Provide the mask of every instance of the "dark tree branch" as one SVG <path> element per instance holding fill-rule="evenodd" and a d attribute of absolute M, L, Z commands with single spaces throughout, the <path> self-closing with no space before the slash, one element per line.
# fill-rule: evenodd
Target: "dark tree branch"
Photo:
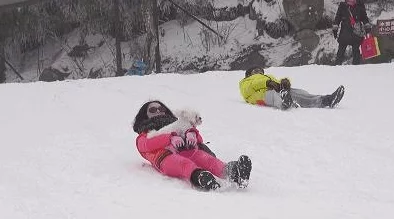
<path fill-rule="evenodd" d="M 21 80 L 25 80 L 24 79 L 19 73 L 12 65 L 12 64 L 8 62 L 6 58 L 2 55 L 0 53 L 0 58 L 4 60 L 5 62 L 14 72 Z"/>
<path fill-rule="evenodd" d="M 175 6 L 191 17 L 201 24 L 208 29 L 214 33 L 222 39 L 224 39 L 224 37 L 222 36 L 210 27 L 195 16 L 190 13 L 172 0 L 167 0 L 170 2 Z"/>

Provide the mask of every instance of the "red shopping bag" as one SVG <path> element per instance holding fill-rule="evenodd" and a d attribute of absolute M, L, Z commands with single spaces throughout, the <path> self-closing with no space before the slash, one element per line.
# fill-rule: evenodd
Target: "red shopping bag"
<path fill-rule="evenodd" d="M 380 51 L 377 39 L 377 37 L 375 37 L 371 34 L 367 34 L 364 38 L 361 45 L 361 51 L 362 57 L 364 60 L 379 56 L 381 54 Z"/>

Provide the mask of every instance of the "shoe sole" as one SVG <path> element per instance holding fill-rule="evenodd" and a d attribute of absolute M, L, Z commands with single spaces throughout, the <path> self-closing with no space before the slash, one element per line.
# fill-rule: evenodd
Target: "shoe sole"
<path fill-rule="evenodd" d="M 248 186 L 249 182 L 250 175 L 252 167 L 252 163 L 249 157 L 244 155 L 243 155 L 239 158 L 238 163 L 238 174 L 239 176 L 238 180 L 238 184 L 239 188 L 245 188 Z"/>
<path fill-rule="evenodd" d="M 211 190 L 215 190 L 221 187 L 220 186 L 220 185 L 216 180 L 212 174 L 206 171 L 202 172 L 201 171 L 199 178 L 199 184 L 200 184 L 202 188 L 200 188 L 207 191 Z"/>
<path fill-rule="evenodd" d="M 334 98 L 334 99 L 331 105 L 330 104 L 330 108 L 333 108 L 340 102 L 344 95 L 345 90 L 344 86 L 341 86 L 337 89 L 339 90 Z"/>

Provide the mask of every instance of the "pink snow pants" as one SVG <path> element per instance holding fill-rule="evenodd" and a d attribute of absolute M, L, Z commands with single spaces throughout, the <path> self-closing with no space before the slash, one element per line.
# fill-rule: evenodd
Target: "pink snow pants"
<path fill-rule="evenodd" d="M 188 151 L 183 151 L 177 154 L 173 154 L 169 155 L 162 160 L 160 167 L 160 171 L 165 175 L 173 177 L 181 178 L 188 181 L 190 180 L 192 172 L 197 169 L 203 169 L 208 171 L 220 178 L 223 178 L 224 172 L 225 163 L 220 160 L 201 150 L 186 150 Z"/>

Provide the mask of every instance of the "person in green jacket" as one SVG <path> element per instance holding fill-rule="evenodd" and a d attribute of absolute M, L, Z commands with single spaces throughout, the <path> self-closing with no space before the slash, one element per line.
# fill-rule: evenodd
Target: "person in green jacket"
<path fill-rule="evenodd" d="M 239 83 L 240 92 L 245 101 L 250 104 L 257 105 L 267 106 L 285 110 L 298 107 L 307 108 L 324 108 L 326 107 L 333 108 L 340 102 L 343 97 L 345 89 L 343 85 L 339 86 L 332 94 L 326 95 L 317 95 L 311 94 L 304 90 L 291 87 L 290 79 L 286 78 L 279 79 L 270 74 L 265 74 L 264 69 L 259 67 L 254 67 L 249 69 L 245 73 L 245 77 Z"/>

